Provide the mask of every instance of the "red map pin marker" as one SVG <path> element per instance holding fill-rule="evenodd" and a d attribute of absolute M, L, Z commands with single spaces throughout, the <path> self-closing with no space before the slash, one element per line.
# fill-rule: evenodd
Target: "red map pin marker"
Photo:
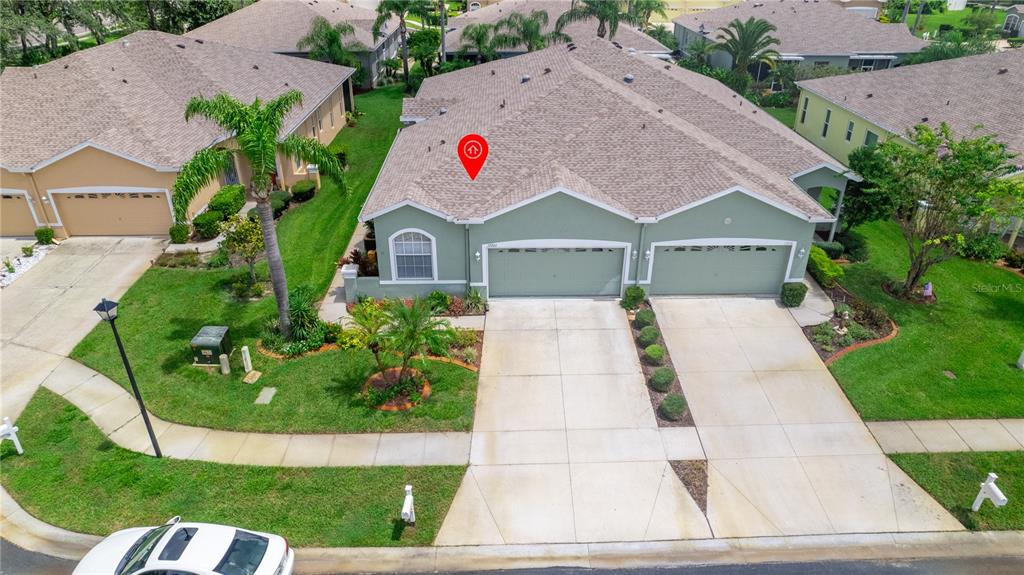
<path fill-rule="evenodd" d="M 488 145 L 486 141 L 482 136 L 475 134 L 470 134 L 463 137 L 458 144 L 458 155 L 471 180 L 475 179 L 485 163 L 488 153 Z"/>

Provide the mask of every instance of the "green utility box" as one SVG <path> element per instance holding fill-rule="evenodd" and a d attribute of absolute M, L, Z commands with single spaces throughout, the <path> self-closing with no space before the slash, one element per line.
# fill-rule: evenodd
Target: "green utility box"
<path fill-rule="evenodd" d="M 194 365 L 213 366 L 219 365 L 219 355 L 224 354 L 231 355 L 233 347 L 230 337 L 228 326 L 204 326 L 191 341 Z"/>

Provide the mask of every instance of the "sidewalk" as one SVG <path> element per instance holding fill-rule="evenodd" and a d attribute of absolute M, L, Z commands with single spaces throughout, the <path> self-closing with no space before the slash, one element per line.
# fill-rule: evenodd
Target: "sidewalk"
<path fill-rule="evenodd" d="M 919 453 L 985 451 L 1017 451 L 1024 450 L 1024 419 L 964 419 L 958 420 L 887 421 L 867 422 L 867 426 L 885 453 Z"/>
<path fill-rule="evenodd" d="M 303 467 L 465 465 L 469 460 L 471 434 L 467 432 L 425 433 L 321 434 L 274 434 L 218 430 L 170 423 L 150 414 L 150 418 L 163 454 L 168 457 L 231 464 L 270 466 Z M 63 397 L 88 415 L 96 426 L 122 448 L 153 455 L 152 449 L 134 397 L 123 388 L 105 376 L 69 358 L 64 358 L 43 382 L 42 386 Z"/>

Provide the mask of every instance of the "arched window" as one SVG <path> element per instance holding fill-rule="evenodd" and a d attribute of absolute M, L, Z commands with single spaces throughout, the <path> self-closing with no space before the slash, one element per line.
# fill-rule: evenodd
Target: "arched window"
<path fill-rule="evenodd" d="M 1004 32 L 1011 33 L 1016 32 L 1020 23 L 1020 16 L 1017 14 L 1009 14 L 1006 18 L 1003 29 Z"/>
<path fill-rule="evenodd" d="M 424 232 L 411 230 L 398 232 L 391 238 L 391 247 L 393 258 L 393 272 L 395 280 L 435 280 L 434 243 L 433 238 Z"/>

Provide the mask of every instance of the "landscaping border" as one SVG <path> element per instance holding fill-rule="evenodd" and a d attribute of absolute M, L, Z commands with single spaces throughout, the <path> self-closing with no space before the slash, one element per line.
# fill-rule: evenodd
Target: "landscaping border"
<path fill-rule="evenodd" d="M 831 365 L 832 363 L 850 352 L 890 341 L 899 335 L 899 326 L 891 319 L 889 319 L 891 329 L 890 333 L 882 337 L 855 343 L 848 347 L 842 349 L 836 352 L 824 360 L 824 364 L 827 366 Z"/>
<path fill-rule="evenodd" d="M 650 302 L 645 299 L 636 310 L 627 310 L 627 319 L 633 344 L 639 359 L 645 387 L 648 393 L 658 427 L 696 427 L 688 401 L 683 415 L 677 420 L 671 420 L 662 416 L 660 408 L 662 402 L 669 394 L 677 394 L 686 398 L 681 386 L 681 378 L 675 367 L 660 327 L 657 314 Z M 650 310 L 654 315 L 654 321 L 651 325 L 657 329 L 659 335 L 656 343 L 665 350 L 665 361 L 660 365 L 652 365 L 644 360 L 644 347 L 640 345 L 638 338 L 641 330 L 636 327 L 634 322 L 637 313 L 645 309 Z M 655 370 L 662 367 L 669 369 L 676 375 L 670 387 L 664 394 L 651 387 L 650 380 L 652 375 Z"/>

